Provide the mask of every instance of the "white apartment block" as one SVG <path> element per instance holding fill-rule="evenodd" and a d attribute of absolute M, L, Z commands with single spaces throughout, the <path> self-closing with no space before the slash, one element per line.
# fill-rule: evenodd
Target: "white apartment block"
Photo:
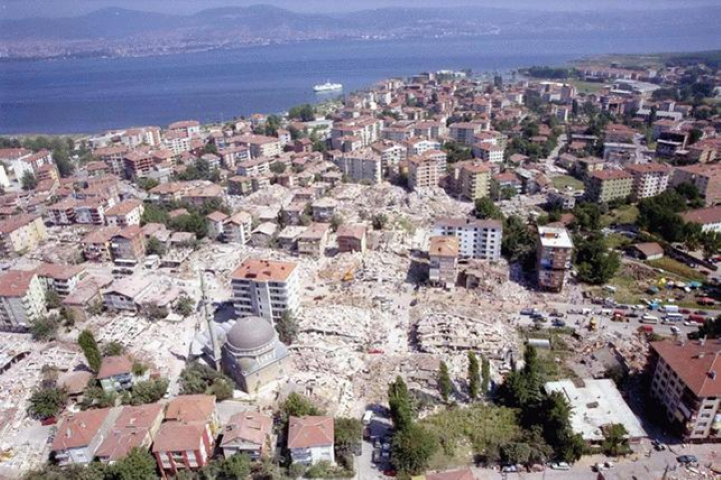
<path fill-rule="evenodd" d="M 37 274 L 33 271 L 10 270 L 0 277 L 0 329 L 8 331 L 26 331 L 33 321 L 45 315 L 45 293 L 42 283 Z"/>
<path fill-rule="evenodd" d="M 628 166 L 626 170 L 634 177 L 633 184 L 633 196 L 637 199 L 642 199 L 656 196 L 664 192 L 668 187 L 670 176 L 670 168 L 665 165 L 653 162 Z"/>
<path fill-rule="evenodd" d="M 296 312 L 300 304 L 299 291 L 299 275 L 296 263 L 264 260 L 247 259 L 232 273 L 231 282 L 236 313 L 239 317 L 258 316 L 274 321 L 278 320 L 286 311 L 292 313 Z"/>
<path fill-rule="evenodd" d="M 469 258 L 489 260 L 499 260 L 501 256 L 502 230 L 502 222 L 495 220 L 484 220 L 466 219 L 446 218 L 437 220 L 434 228 L 433 235 L 454 236 L 459 239 L 459 254 L 461 258 Z"/>
<path fill-rule="evenodd" d="M 334 162 L 344 175 L 351 181 L 359 183 L 361 182 L 373 184 L 379 184 L 382 180 L 382 159 L 370 149 L 364 149 L 343 154 L 335 158 Z"/>

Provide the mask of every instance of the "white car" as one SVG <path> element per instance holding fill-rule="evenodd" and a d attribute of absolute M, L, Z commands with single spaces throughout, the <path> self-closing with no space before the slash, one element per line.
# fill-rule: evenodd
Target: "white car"
<path fill-rule="evenodd" d="M 556 462 L 549 464 L 549 467 L 554 470 L 561 470 L 566 471 L 571 469 L 571 467 L 568 463 L 564 462 Z"/>

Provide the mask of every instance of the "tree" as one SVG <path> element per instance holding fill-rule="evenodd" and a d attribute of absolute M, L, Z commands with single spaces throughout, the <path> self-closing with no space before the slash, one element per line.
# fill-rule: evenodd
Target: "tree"
<path fill-rule="evenodd" d="M 51 316 L 47 317 L 41 317 L 31 322 L 30 328 L 30 332 L 33 340 L 38 341 L 43 341 L 45 342 L 54 340 L 57 338 L 57 334 L 59 323 L 56 316 Z"/>
<path fill-rule="evenodd" d="M 478 398 L 479 392 L 480 372 L 478 360 L 474 352 L 469 350 L 468 355 L 468 376 L 469 394 L 472 401 Z"/>
<path fill-rule="evenodd" d="M 60 177 L 65 178 L 70 177 L 74 173 L 75 167 L 69 155 L 67 150 L 62 148 L 57 148 L 53 150 L 53 159 L 57 168 Z"/>
<path fill-rule="evenodd" d="M 214 391 L 223 394 L 228 390 L 223 388 L 227 385 L 233 385 L 233 381 L 224 374 L 197 362 L 190 362 L 181 373 L 180 377 L 181 395 L 198 394 L 212 394 Z M 216 380 L 223 380 L 225 385 L 216 384 Z M 232 396 L 232 390 L 229 395 Z"/>
<path fill-rule="evenodd" d="M 103 356 L 107 357 L 110 356 L 119 356 L 124 355 L 125 349 L 121 343 L 113 341 L 103 345 L 102 352 Z"/>
<path fill-rule="evenodd" d="M 59 294 L 54 290 L 47 290 L 45 297 L 46 308 L 49 310 L 60 308 L 62 305 L 62 300 Z"/>
<path fill-rule="evenodd" d="M 195 301 L 186 295 L 182 295 L 178 300 L 177 304 L 175 308 L 175 312 L 185 318 L 191 315 L 195 310 Z"/>
<path fill-rule="evenodd" d="M 96 341 L 91 331 L 87 330 L 83 330 L 78 337 L 78 344 L 81 348 L 84 354 L 89 367 L 93 372 L 98 372 L 102 363 L 102 357 Z"/>
<path fill-rule="evenodd" d="M 167 226 L 170 222 L 170 218 L 167 210 L 155 204 L 151 203 L 144 203 L 144 211 L 141 218 L 141 223 L 144 225 L 150 223 L 157 223 L 162 224 Z"/>
<path fill-rule="evenodd" d="M 309 122 L 315 120 L 315 109 L 312 105 L 308 104 L 303 104 L 291 108 L 288 113 L 289 118 L 299 120 L 303 122 Z"/>
<path fill-rule="evenodd" d="M 407 427 L 397 432 L 394 436 L 392 448 L 392 463 L 398 471 L 405 475 L 418 475 L 424 472 L 428 467 L 431 458 L 437 450 L 439 445 L 435 437 L 423 427 L 415 424 L 412 424 Z"/>
<path fill-rule="evenodd" d="M 484 355 L 482 358 L 482 369 L 481 376 L 482 380 L 481 385 L 481 390 L 484 396 L 486 395 L 489 389 L 490 383 L 490 362 Z"/>
<path fill-rule="evenodd" d="M 617 456 L 624 455 L 630 452 L 627 438 L 628 432 L 623 424 L 612 424 L 603 428 L 603 433 L 604 439 L 602 443 L 602 448 L 605 454 L 609 456 Z"/>
<path fill-rule="evenodd" d="M 153 456 L 145 449 L 133 448 L 126 456 L 118 460 L 109 466 L 103 480 L 154 480 L 158 478 L 157 473 L 157 463 Z"/>
<path fill-rule="evenodd" d="M 168 379 L 159 379 L 157 380 L 141 381 L 134 384 L 132 388 L 132 405 L 141 405 L 154 403 L 162 399 L 166 392 L 169 384 Z"/>
<path fill-rule="evenodd" d="M 57 416 L 65 406 L 67 401 L 67 394 L 64 389 L 54 388 L 37 390 L 31 395 L 29 401 L 28 414 L 34 418 L 42 420 Z"/>
<path fill-rule="evenodd" d="M 242 454 L 238 453 L 226 458 L 221 458 L 212 461 L 200 471 L 200 478 L 210 480 L 245 480 L 251 472 L 251 460 L 249 454 Z"/>
<path fill-rule="evenodd" d="M 34 174 L 29 171 L 25 171 L 21 178 L 22 189 L 27 191 L 35 189 L 37 187 L 38 181 Z"/>
<path fill-rule="evenodd" d="M 502 214 L 500 210 L 489 197 L 483 197 L 476 200 L 473 214 L 474 214 L 476 218 L 483 219 L 502 219 Z"/>
<path fill-rule="evenodd" d="M 470 148 L 454 141 L 448 141 L 443 145 L 443 149 L 447 155 L 447 160 L 449 164 L 455 163 L 460 161 L 464 161 L 472 159 L 472 152 Z"/>
<path fill-rule="evenodd" d="M 389 385 L 388 395 L 390 411 L 393 423 L 397 430 L 403 430 L 409 427 L 413 422 L 413 411 L 410 397 L 407 386 L 401 376 L 397 376 L 394 382 Z"/>
<path fill-rule="evenodd" d="M 605 238 L 601 232 L 596 232 L 585 238 L 577 237 L 575 241 L 575 261 L 578 272 L 578 279 L 586 283 L 598 285 L 608 282 L 616 273 L 621 265 L 620 257 L 617 252 L 610 251 L 606 245 Z"/>
<path fill-rule="evenodd" d="M 117 395 L 114 391 L 108 392 L 98 385 L 92 384 L 85 389 L 82 396 L 82 401 L 79 406 L 84 410 L 92 408 L 105 408 L 114 407 L 116 404 Z"/>
<path fill-rule="evenodd" d="M 506 218 L 503 223 L 502 254 L 511 262 L 520 262 L 524 267 L 531 268 L 535 262 L 536 242 L 536 237 L 531 232 L 527 226 L 520 217 L 513 215 Z"/>
<path fill-rule="evenodd" d="M 713 339 L 721 337 L 721 314 L 714 319 L 707 319 L 699 328 L 697 334 L 698 338 L 704 338 Z"/>
<path fill-rule="evenodd" d="M 352 458 L 353 452 L 353 446 L 361 444 L 363 427 L 361 421 L 355 418 L 336 418 L 334 421 L 334 444 L 336 457 L 344 466 L 347 470 L 352 470 L 353 466 L 353 462 Z"/>
<path fill-rule="evenodd" d="M 281 405 L 279 410 L 280 416 L 283 422 L 287 423 L 288 418 L 292 416 L 296 417 L 309 416 L 316 416 L 324 414 L 323 410 L 317 407 L 311 400 L 304 396 L 294 392 L 292 392 Z"/>
<path fill-rule="evenodd" d="M 209 154 L 218 155 L 218 150 L 217 145 L 213 142 L 209 142 L 204 146 L 204 150 L 203 150 L 205 154 Z"/>
<path fill-rule="evenodd" d="M 276 324 L 276 327 L 280 341 L 290 346 L 296 339 L 298 334 L 298 326 L 297 321 L 290 311 L 285 310 Z"/>
<path fill-rule="evenodd" d="M 339 227 L 343 224 L 343 219 L 340 215 L 336 214 L 334 214 L 331 219 L 330 223 L 330 227 L 333 232 L 336 232 Z"/>
<path fill-rule="evenodd" d="M 227 379 L 221 378 L 214 379 L 210 389 L 211 394 L 215 396 L 217 401 L 222 401 L 227 400 L 233 398 L 233 392 L 234 390 L 232 382 Z"/>
<path fill-rule="evenodd" d="M 372 220 L 372 224 L 374 229 L 377 230 L 384 230 L 388 222 L 388 218 L 386 214 L 380 213 L 381 214 L 377 214 L 373 215 Z"/>
<path fill-rule="evenodd" d="M 501 458 L 504 463 L 513 465 L 520 464 L 528 464 L 531 456 L 531 447 L 526 443 L 511 442 L 501 446 Z"/>
<path fill-rule="evenodd" d="M 448 402 L 450 397 L 453 392 L 453 384 L 449 374 L 447 364 L 441 360 L 437 380 L 439 392 L 444 402 Z"/>
<path fill-rule="evenodd" d="M 167 249 L 165 245 L 157 238 L 152 235 L 148 240 L 146 244 L 146 255 L 157 255 L 161 257 L 165 254 Z"/>
<path fill-rule="evenodd" d="M 277 175 L 281 175 L 285 172 L 287 167 L 285 163 L 278 161 L 274 161 L 276 162 L 271 163 L 269 168 L 271 172 Z"/>

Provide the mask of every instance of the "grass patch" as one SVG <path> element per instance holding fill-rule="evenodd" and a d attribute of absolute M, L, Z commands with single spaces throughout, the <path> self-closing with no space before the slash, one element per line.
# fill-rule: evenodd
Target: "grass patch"
<path fill-rule="evenodd" d="M 602 217 L 602 223 L 606 226 L 613 224 L 631 224 L 637 222 L 639 215 L 639 211 L 637 207 L 633 205 L 624 205 L 611 211 Z"/>
<path fill-rule="evenodd" d="M 579 93 L 584 93 L 591 94 L 599 92 L 603 88 L 605 84 L 600 82 L 589 82 L 581 80 L 572 79 L 568 82 L 575 86 Z"/>
<path fill-rule="evenodd" d="M 654 268 L 659 268 L 689 280 L 705 281 L 705 276 L 684 264 L 668 257 L 665 257 L 660 259 L 647 262 L 647 264 Z"/>
<path fill-rule="evenodd" d="M 441 447 L 432 460 L 429 470 L 448 468 L 455 465 L 472 463 L 474 455 L 484 455 L 488 450 L 509 442 L 518 437 L 521 432 L 515 411 L 504 407 L 482 404 L 475 404 L 467 408 L 450 408 L 430 416 L 420 421 L 438 440 Z"/>
<path fill-rule="evenodd" d="M 571 176 L 563 175 L 564 176 L 553 177 L 552 182 L 554 187 L 559 190 L 565 190 L 567 186 L 577 190 L 583 190 L 584 186 L 583 182 Z"/>
<path fill-rule="evenodd" d="M 623 249 L 629 246 L 633 243 L 631 239 L 623 235 L 615 233 L 611 233 L 605 237 L 608 247 L 612 249 Z"/>

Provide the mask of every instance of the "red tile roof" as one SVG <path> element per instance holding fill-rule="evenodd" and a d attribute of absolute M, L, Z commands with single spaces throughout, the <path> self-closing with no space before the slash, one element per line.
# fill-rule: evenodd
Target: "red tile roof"
<path fill-rule="evenodd" d="M 690 211 L 680 214 L 684 221 L 691 223 L 697 223 L 703 225 L 721 223 L 721 206 L 716 206 L 712 207 L 704 208 Z"/>
<path fill-rule="evenodd" d="M 0 297 L 24 297 L 30 286 L 32 280 L 36 275 L 35 271 L 8 270 L 4 275 L 0 276 Z"/>
<path fill-rule="evenodd" d="M 126 356 L 112 356 L 103 358 L 101 366 L 96 378 L 100 380 L 113 377 L 118 375 L 129 374 L 132 370 L 132 363 Z"/>
<path fill-rule="evenodd" d="M 714 340 L 679 342 L 663 341 L 651 343 L 651 346 L 697 397 L 716 397 L 721 396 L 721 339 Z"/>
<path fill-rule="evenodd" d="M 106 408 L 104 409 L 99 409 L 83 411 L 65 416 L 59 425 L 56 436 L 51 448 L 52 451 L 61 451 L 74 448 L 81 448 L 89 445 L 99 430 L 110 413 L 111 409 Z"/>
<path fill-rule="evenodd" d="M 264 260 L 246 259 L 231 275 L 231 279 L 251 279 L 255 281 L 286 281 L 295 269 L 297 265 L 291 262 L 285 262 Z"/>
<path fill-rule="evenodd" d="M 193 423 L 197 422 L 204 423 L 211 420 L 215 411 L 215 397 L 210 395 L 183 395 L 172 400 L 168 405 L 166 413 L 166 420 L 187 423 Z"/>
<path fill-rule="evenodd" d="M 95 453 L 96 456 L 111 461 L 117 460 L 126 456 L 132 448 L 149 447 L 152 440 L 150 436 L 150 430 L 163 415 L 163 404 L 155 404 L 124 407 L 108 434 Z"/>
<path fill-rule="evenodd" d="M 232 416 L 229 422 L 225 427 L 221 447 L 239 441 L 251 443 L 262 446 L 271 432 L 272 422 L 271 418 L 258 412 L 241 412 Z"/>
<path fill-rule="evenodd" d="M 317 416 L 295 417 L 291 416 L 289 420 L 288 442 L 287 444 L 288 448 L 309 448 L 319 446 L 326 446 L 334 444 L 334 421 L 332 417 L 324 416 Z"/>
<path fill-rule="evenodd" d="M 188 424 L 176 422 L 167 422 L 162 424 L 155 438 L 152 449 L 153 453 L 166 452 L 194 451 L 199 449 L 205 429 L 205 426 L 201 424 Z"/>

